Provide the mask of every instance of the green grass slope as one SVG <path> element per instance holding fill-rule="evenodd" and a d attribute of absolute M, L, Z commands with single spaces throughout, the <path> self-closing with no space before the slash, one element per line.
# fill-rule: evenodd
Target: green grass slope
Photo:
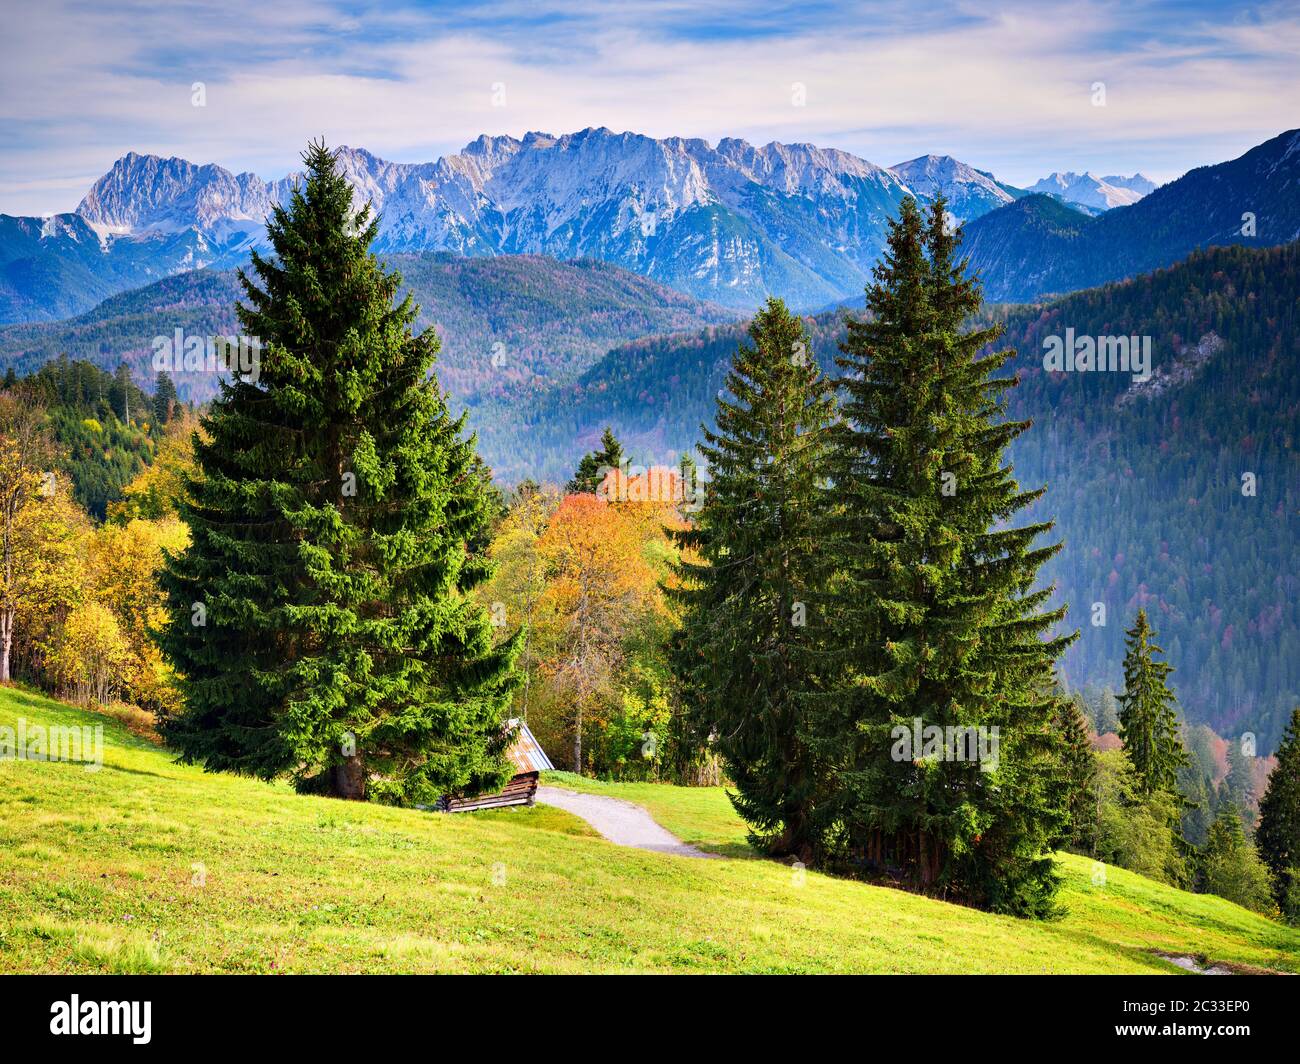
<path fill-rule="evenodd" d="M 1279 969 L 1300 969 L 1300 935 L 1221 900 L 1190 895 L 1113 868 L 1095 886 L 1090 862 L 1064 857 L 1066 918 L 1045 924 L 1016 921 L 878 887 L 842 881 L 756 859 L 700 861 L 614 847 L 567 814 L 548 807 L 448 816 L 295 796 L 285 787 L 179 767 L 169 754 L 127 733 L 114 722 L 19 690 L 0 689 L 0 726 L 104 724 L 104 765 L 0 761 L 0 971 L 9 972 L 671 972 L 1174 972 L 1157 950 Z M 722 791 L 592 783 L 557 774 L 555 783 L 637 800 L 682 838 L 731 856 L 745 855 L 744 831 Z"/>

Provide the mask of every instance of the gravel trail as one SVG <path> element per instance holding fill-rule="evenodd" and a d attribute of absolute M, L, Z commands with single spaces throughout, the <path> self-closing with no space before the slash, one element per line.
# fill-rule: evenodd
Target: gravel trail
<path fill-rule="evenodd" d="M 606 839 L 619 845 L 693 858 L 715 858 L 720 855 L 705 852 L 683 842 L 654 821 L 644 808 L 622 799 L 581 793 L 558 787 L 540 786 L 536 793 L 536 802 L 561 808 L 587 821 Z"/>

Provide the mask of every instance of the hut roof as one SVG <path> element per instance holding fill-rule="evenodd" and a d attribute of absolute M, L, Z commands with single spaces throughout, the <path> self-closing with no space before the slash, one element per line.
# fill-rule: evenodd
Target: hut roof
<path fill-rule="evenodd" d="M 509 727 L 517 727 L 518 731 L 514 742 L 508 750 L 506 755 L 515 767 L 518 773 L 548 771 L 554 771 L 554 766 L 532 733 L 524 722 L 516 718 L 508 722 Z"/>

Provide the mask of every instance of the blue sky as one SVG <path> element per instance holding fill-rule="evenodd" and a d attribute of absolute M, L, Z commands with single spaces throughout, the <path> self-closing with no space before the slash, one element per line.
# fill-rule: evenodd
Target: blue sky
<path fill-rule="evenodd" d="M 0 213 L 40 214 L 73 209 L 90 183 L 129 150 L 179 156 L 276 178 L 295 168 L 302 145 L 317 134 L 398 161 L 425 161 L 458 150 L 480 133 L 569 132 L 598 125 L 662 136 L 801 141 L 842 148 L 885 166 L 929 152 L 954 155 L 1011 183 L 1027 184 L 1055 169 L 1172 178 L 1194 166 L 1221 161 L 1300 123 L 1300 4 L 1091 2 L 953 3 L 880 2 L 593 3 L 588 0 L 479 0 L 449 4 L 262 0 L 99 2 L 87 0 L 0 0 Z M 193 83 L 204 85 L 204 107 L 193 106 Z M 1093 84 L 1105 84 L 1105 106 L 1095 106 Z"/>

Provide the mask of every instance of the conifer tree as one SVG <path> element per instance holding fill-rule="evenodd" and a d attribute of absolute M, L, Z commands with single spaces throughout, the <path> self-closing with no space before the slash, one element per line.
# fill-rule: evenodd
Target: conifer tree
<path fill-rule="evenodd" d="M 1201 859 L 1201 887 L 1204 892 L 1217 895 L 1259 912 L 1268 912 L 1273 905 L 1273 882 L 1253 843 L 1247 838 L 1238 811 L 1231 806 L 1222 808 L 1211 825 Z"/>
<path fill-rule="evenodd" d="M 624 457 L 622 445 L 608 426 L 603 430 L 600 448 L 583 456 L 573 477 L 566 486 L 566 491 L 572 493 L 595 493 L 600 486 L 609 470 L 622 467 Z"/>
<path fill-rule="evenodd" d="M 839 573 L 833 629 L 841 634 L 838 687 L 817 714 L 824 757 L 838 759 L 835 804 L 827 810 L 850 858 L 900 874 L 919 887 L 1006 912 L 1036 916 L 1051 912 L 1057 883 L 1050 852 L 1063 833 L 1059 745 L 1051 730 L 1058 697 L 1053 692 L 1053 663 L 1073 636 L 1049 636 L 1066 611 L 1047 607 L 1052 588 L 1035 587 L 1039 568 L 1060 546 L 1035 544 L 1051 522 L 1014 525 L 1014 518 L 1043 492 L 1021 491 L 1005 458 L 1006 447 L 1029 423 L 1006 420 L 1004 394 L 1016 378 L 1000 374 L 1014 351 L 979 354 L 997 339 L 1001 327 L 963 330 L 982 303 L 977 284 L 956 256 L 961 233 L 951 230 L 942 199 L 935 202 L 927 219 L 909 197 L 890 228 L 887 251 L 867 292 L 867 319 L 850 323 L 841 358 L 842 422 L 835 433 L 831 473 L 840 510 L 833 550 Z M 894 737 L 915 723 L 960 729 L 968 748 L 974 736 L 998 737 L 995 758 L 900 756 Z"/>
<path fill-rule="evenodd" d="M 132 381 L 129 367 L 123 362 L 118 365 L 113 377 L 113 381 L 109 391 L 110 406 L 116 416 L 125 423 L 131 422 L 130 394 L 134 386 Z"/>
<path fill-rule="evenodd" d="M 1221 800 L 1223 804 L 1234 806 L 1249 832 L 1255 823 L 1258 807 L 1258 798 L 1254 781 L 1253 746 L 1246 748 L 1246 736 L 1229 738 L 1227 749 L 1228 772 L 1221 786 Z"/>
<path fill-rule="evenodd" d="M 1096 830 L 1096 807 L 1094 785 L 1097 769 L 1082 697 L 1077 695 L 1058 701 L 1054 730 L 1059 738 L 1063 789 L 1067 821 L 1063 838 L 1065 843 L 1080 852 L 1091 852 Z"/>
<path fill-rule="evenodd" d="M 803 323 L 777 299 L 771 299 L 751 322 L 750 343 L 737 349 L 717 410 L 715 430 L 705 429 L 699 451 L 708 464 L 709 480 L 694 526 L 676 537 L 688 551 L 678 569 L 683 586 L 674 593 L 682 608 L 682 628 L 673 647 L 672 662 L 682 701 L 693 718 L 695 735 L 712 736 L 734 788 L 733 800 L 739 813 L 752 827 L 754 841 L 770 853 L 811 862 L 819 847 L 814 825 L 822 780 L 808 743 L 807 696 L 820 683 L 816 650 L 827 634 L 821 601 L 826 581 L 823 523 L 825 440 L 834 409 L 829 386 L 818 370 Z"/>
<path fill-rule="evenodd" d="M 156 376 L 155 391 L 152 403 L 154 428 L 159 429 L 171 420 L 174 404 L 179 400 L 172 377 L 165 371 L 159 371 Z"/>
<path fill-rule="evenodd" d="M 1164 653 L 1154 641 L 1156 637 L 1144 609 L 1139 609 L 1133 627 L 1126 631 L 1126 653 L 1124 661 L 1124 692 L 1119 698 L 1119 737 L 1134 768 L 1140 789 L 1147 795 L 1160 791 L 1177 794 L 1178 769 L 1189 762 L 1180 738 L 1175 698 L 1166 681 L 1173 670 L 1168 663 L 1156 660 L 1154 655 Z"/>
<path fill-rule="evenodd" d="M 1179 768 L 1177 792 L 1181 798 L 1183 809 L 1180 817 L 1181 835 L 1188 847 L 1200 847 L 1204 845 L 1216 811 L 1206 778 L 1195 763 Z"/>
<path fill-rule="evenodd" d="M 1269 777 L 1267 788 L 1259 806 L 1260 817 L 1256 835 L 1256 841 L 1262 858 L 1275 877 L 1276 898 L 1290 920 L 1300 919 L 1300 862 L 1300 707 L 1295 707 L 1276 755 L 1277 761 Z"/>
<path fill-rule="evenodd" d="M 305 152 L 306 173 L 287 207 L 276 207 L 267 227 L 275 258 L 251 257 L 257 281 L 240 274 L 247 303 L 236 308 L 244 331 L 260 341 L 260 373 L 225 382 L 195 442 L 199 472 L 184 512 L 193 536 L 188 549 L 168 562 L 163 580 L 172 616 L 161 643 L 182 678 L 185 709 L 165 730 L 186 761 L 266 777 L 290 770 L 301 788 L 405 804 L 497 786 L 508 776 L 502 718 L 513 685 L 517 637 L 495 647 L 488 615 L 468 594 L 487 574 L 488 505 L 485 473 L 430 371 L 439 345 L 432 329 L 412 336 L 417 310 L 408 296 L 395 304 L 401 278 L 384 271 L 368 249 L 378 228 L 368 206 L 353 214 L 350 187 L 321 143 Z"/>
<path fill-rule="evenodd" d="M 1099 735 L 1118 732 L 1118 704 L 1114 691 L 1107 685 L 1100 694 L 1097 706 L 1096 719 L 1096 730 Z"/>

